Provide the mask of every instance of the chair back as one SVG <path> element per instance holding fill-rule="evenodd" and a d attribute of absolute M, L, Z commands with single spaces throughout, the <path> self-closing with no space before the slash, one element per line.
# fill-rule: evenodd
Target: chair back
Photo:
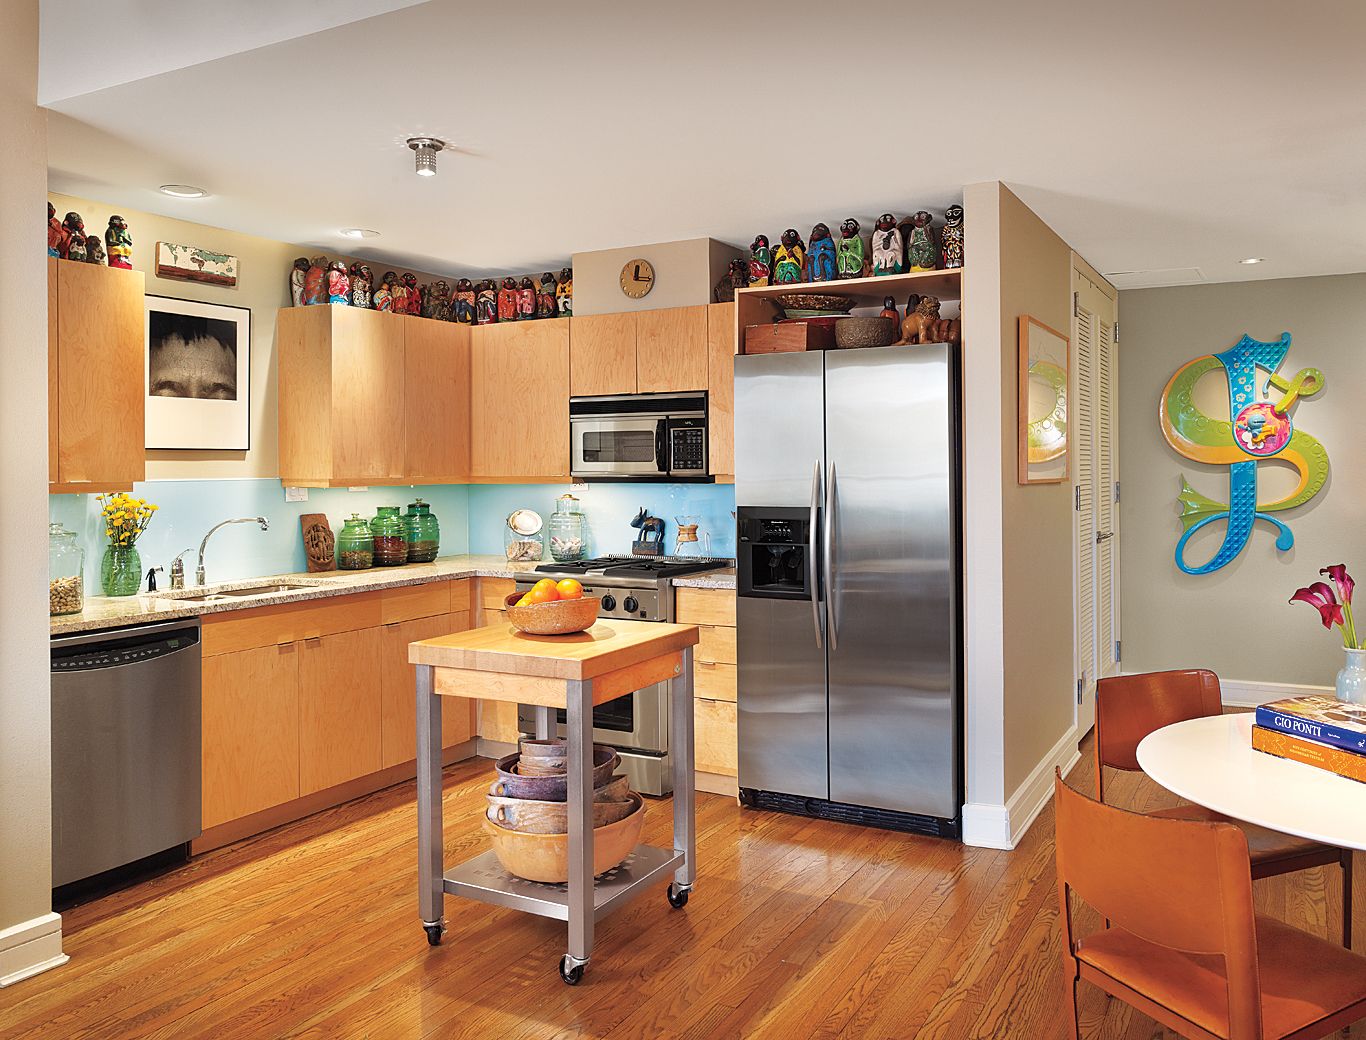
<path fill-rule="evenodd" d="M 1192 669 L 1110 677 L 1097 681 L 1095 701 L 1095 736 L 1097 798 L 1103 800 L 1102 766 L 1133 771 L 1140 769 L 1136 756 L 1137 745 L 1150 733 L 1173 723 L 1223 713 L 1219 678 L 1210 670 Z"/>
<path fill-rule="evenodd" d="M 1235 825 L 1154 817 L 1133 813 L 1095 801 L 1068 786 L 1055 772 L 1056 858 L 1068 957 L 1076 958 L 1068 890 L 1075 893 L 1113 924 L 1149 942 L 1186 953 L 1222 956 L 1227 974 L 1231 1036 L 1260 1037 L 1260 1001 L 1251 877 L 1246 838 Z"/>

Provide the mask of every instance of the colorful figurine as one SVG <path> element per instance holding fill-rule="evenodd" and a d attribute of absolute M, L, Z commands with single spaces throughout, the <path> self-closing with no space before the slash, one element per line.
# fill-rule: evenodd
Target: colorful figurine
<path fill-rule="evenodd" d="M 536 298 L 536 315 L 538 319 L 552 318 L 556 316 L 556 285 L 555 278 L 552 272 L 544 272 L 540 278 Z"/>
<path fill-rule="evenodd" d="M 451 316 L 450 284 L 445 279 L 439 279 L 431 288 L 431 317 L 440 321 L 451 321 Z"/>
<path fill-rule="evenodd" d="M 65 250 L 68 234 L 62 224 L 55 216 L 55 208 L 50 201 L 48 207 L 48 220 L 47 224 L 48 242 L 48 256 L 61 258 Z"/>
<path fill-rule="evenodd" d="M 892 214 L 885 213 L 878 218 L 872 238 L 872 264 L 874 277 L 904 273 L 905 261 L 902 235 Z"/>
<path fill-rule="evenodd" d="M 290 294 L 293 306 L 302 306 L 304 302 L 304 292 L 305 278 L 310 266 L 309 261 L 305 256 L 294 259 L 289 279 Z"/>
<path fill-rule="evenodd" d="M 327 289 L 328 297 L 326 302 L 332 304 L 349 305 L 350 282 L 345 263 L 339 259 L 328 264 Z"/>
<path fill-rule="evenodd" d="M 405 272 L 401 277 L 401 283 L 403 290 L 404 309 L 402 313 L 417 316 L 421 314 L 421 301 L 416 276 L 410 272 Z"/>
<path fill-rule="evenodd" d="M 122 216 L 111 215 L 104 237 L 107 249 L 109 266 L 129 270 L 133 269 L 131 261 L 133 242 L 126 220 Z"/>
<path fill-rule="evenodd" d="M 803 282 L 806 274 L 806 251 L 799 234 L 795 229 L 790 228 L 782 233 L 779 246 L 773 251 L 773 284 L 786 284 Z"/>
<path fill-rule="evenodd" d="M 79 214 L 73 211 L 67 213 L 63 222 L 63 227 L 68 236 L 66 245 L 65 258 L 76 261 L 84 261 L 86 257 L 86 237 L 83 220 Z"/>
<path fill-rule="evenodd" d="M 732 259 L 729 264 L 727 272 L 716 284 L 713 289 L 713 302 L 720 303 L 734 302 L 736 290 L 747 287 L 749 275 L 749 266 L 747 261 L 742 259 Z"/>
<path fill-rule="evenodd" d="M 936 251 L 931 225 L 932 217 L 929 212 L 922 210 L 916 212 L 910 219 L 906 242 L 908 266 L 911 272 L 931 271 L 936 269 Z"/>
<path fill-rule="evenodd" d="M 573 279 L 572 268 L 566 267 L 560 270 L 556 291 L 557 312 L 560 317 L 572 316 L 573 286 Z"/>
<path fill-rule="evenodd" d="M 303 304 L 308 305 L 319 305 L 327 302 L 326 296 L 327 282 L 327 259 L 322 256 L 315 256 L 310 260 L 308 269 L 305 275 L 303 294 Z"/>
<path fill-rule="evenodd" d="M 393 313 L 406 315 L 409 311 L 409 299 L 410 289 L 403 278 L 396 276 L 390 286 Z"/>
<path fill-rule="evenodd" d="M 880 313 L 880 317 L 888 318 L 898 325 L 900 324 L 900 316 L 892 296 L 885 296 L 883 303 L 883 308 Z"/>
<path fill-rule="evenodd" d="M 476 299 L 476 323 L 481 326 L 498 322 L 497 294 L 493 280 L 489 279 L 483 279 L 478 283 Z"/>
<path fill-rule="evenodd" d="M 841 238 L 836 247 L 837 267 L 839 278 L 844 279 L 866 277 L 867 259 L 859 221 L 851 217 L 843 221 L 840 226 Z"/>
<path fill-rule="evenodd" d="M 434 317 L 433 311 L 434 305 L 433 285 L 429 283 L 423 283 L 418 287 L 419 305 L 419 316 L 426 318 L 430 318 Z"/>
<path fill-rule="evenodd" d="M 517 320 L 527 320 L 536 318 L 537 305 L 535 284 L 529 276 L 523 276 L 518 284 L 517 299 Z"/>
<path fill-rule="evenodd" d="M 457 282 L 455 287 L 453 305 L 453 320 L 462 324 L 473 324 L 475 319 L 475 293 L 473 283 L 467 278 L 460 278 Z"/>
<path fill-rule="evenodd" d="M 499 322 L 517 320 L 518 301 L 517 286 L 516 280 L 509 275 L 503 279 L 497 295 L 497 313 Z"/>
<path fill-rule="evenodd" d="M 394 272 L 388 271 L 383 274 L 378 285 L 373 292 L 372 299 L 373 308 L 378 311 L 387 313 L 392 312 L 394 305 L 392 289 L 396 276 Z"/>
<path fill-rule="evenodd" d="M 95 264 L 104 265 L 106 258 L 105 248 L 98 235 L 87 235 L 86 242 L 86 262 Z"/>
<path fill-rule="evenodd" d="M 772 254 L 767 236 L 759 233 L 751 243 L 751 254 L 749 262 L 749 285 L 760 287 L 769 285 L 772 272 Z"/>
<path fill-rule="evenodd" d="M 352 263 L 349 269 L 350 289 L 350 302 L 352 306 L 367 309 L 372 308 L 372 275 L 368 266 L 357 261 Z"/>
<path fill-rule="evenodd" d="M 807 259 L 807 280 L 816 282 L 823 281 L 832 281 L 836 279 L 836 248 L 827 225 L 821 221 L 812 228 Z"/>
<path fill-rule="evenodd" d="M 964 263 L 964 235 L 963 224 L 964 212 L 962 206 L 956 204 L 949 206 L 945 213 L 945 223 L 940 233 L 941 255 L 943 267 L 950 270 L 962 268 Z"/>

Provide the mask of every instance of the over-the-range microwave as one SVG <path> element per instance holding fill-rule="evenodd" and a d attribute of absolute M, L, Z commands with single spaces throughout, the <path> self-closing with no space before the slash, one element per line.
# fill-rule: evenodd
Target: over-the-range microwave
<path fill-rule="evenodd" d="M 708 481 L 707 391 L 578 397 L 570 398 L 571 476 L 585 481 L 640 480 Z"/>

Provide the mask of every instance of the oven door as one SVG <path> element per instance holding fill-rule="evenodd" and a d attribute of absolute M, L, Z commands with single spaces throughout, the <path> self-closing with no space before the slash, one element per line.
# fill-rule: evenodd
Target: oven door
<path fill-rule="evenodd" d="M 668 752 L 668 723 L 669 683 L 661 682 L 595 707 L 593 712 L 594 722 L 593 738 L 595 742 L 619 748 L 662 754 Z M 535 708 L 528 705 L 519 705 L 519 726 L 523 733 L 535 733 Z M 565 738 L 566 712 L 557 709 L 556 737 Z"/>
<path fill-rule="evenodd" d="M 656 414 L 630 417 L 592 418 L 576 418 L 571 420 L 571 476 L 587 478 L 664 476 L 668 470 L 667 447 L 667 419 Z"/>

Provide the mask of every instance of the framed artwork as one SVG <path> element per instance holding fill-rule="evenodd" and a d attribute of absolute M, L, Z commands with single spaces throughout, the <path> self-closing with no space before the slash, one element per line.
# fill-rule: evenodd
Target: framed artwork
<path fill-rule="evenodd" d="M 1069 337 L 1028 315 L 1019 316 L 1018 370 L 1018 482 L 1023 485 L 1041 483 L 1060 483 L 1068 480 Z"/>
<path fill-rule="evenodd" d="M 250 446 L 250 370 L 251 314 L 248 308 L 168 298 L 149 294 L 145 298 L 146 319 L 145 412 L 145 448 L 154 449 L 248 450 Z"/>

